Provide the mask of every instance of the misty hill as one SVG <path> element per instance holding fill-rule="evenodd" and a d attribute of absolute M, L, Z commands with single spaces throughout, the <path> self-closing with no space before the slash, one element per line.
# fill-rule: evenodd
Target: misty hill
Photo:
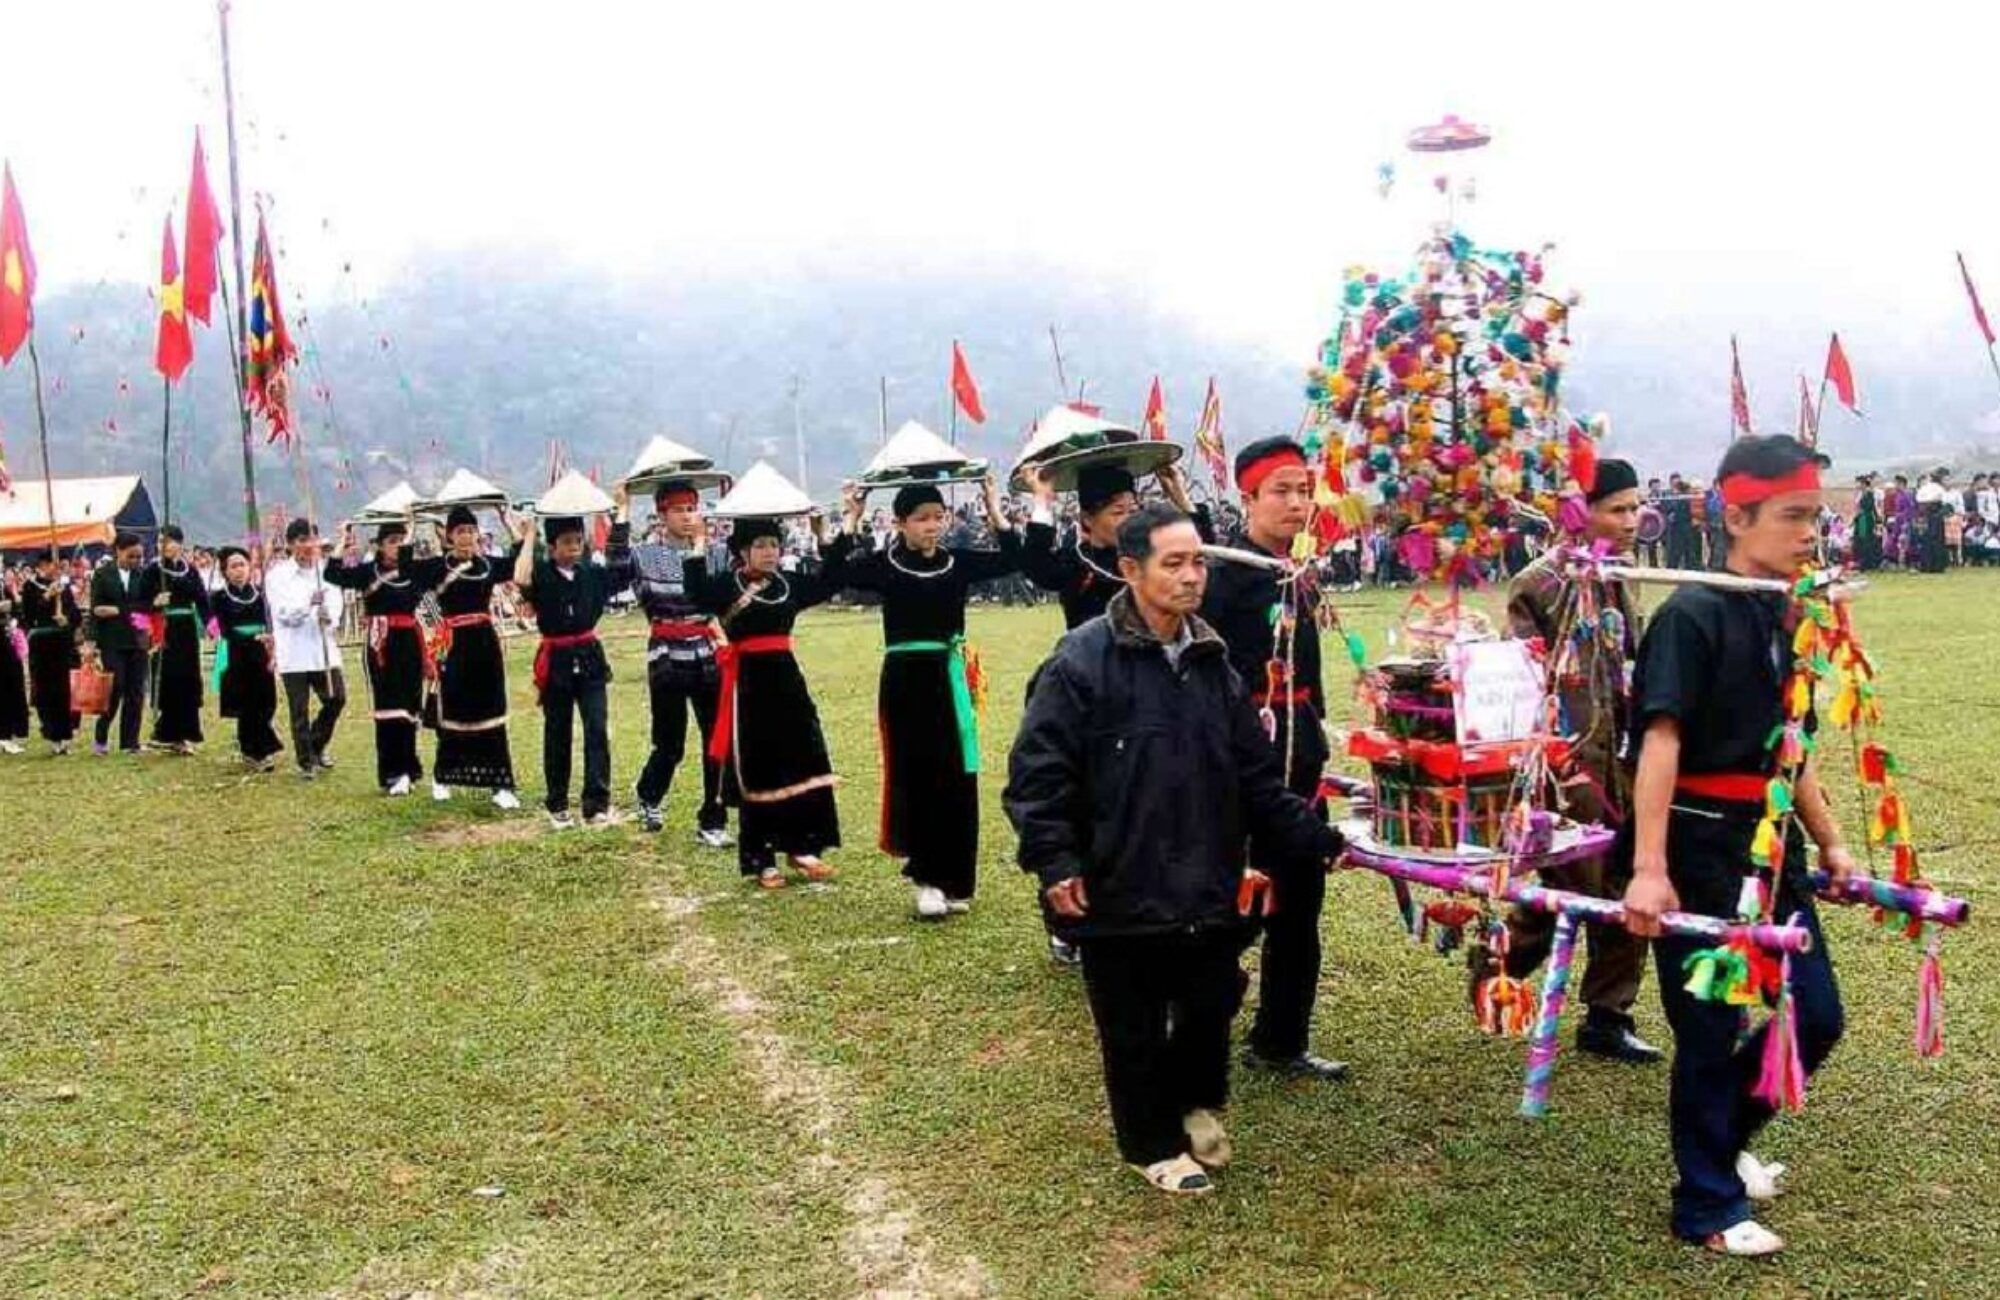
<path fill-rule="evenodd" d="M 289 308 L 306 357 L 294 380 L 303 452 L 324 517 L 340 517 L 402 476 L 428 488 L 464 463 L 525 494 L 545 483 L 552 441 L 560 441 L 571 465 L 616 476 L 650 435 L 664 431 L 739 470 L 761 455 L 795 475 L 791 381 L 798 376 L 811 491 L 825 499 L 869 458 L 878 440 L 878 376 L 889 376 L 889 425 L 914 417 L 945 432 L 950 343 L 962 339 L 987 401 L 988 423 L 959 429 L 971 452 L 1008 465 L 1034 416 L 1059 397 L 1047 326 L 1059 326 L 1069 387 L 1135 421 L 1152 374 L 1164 375 L 1174 436 L 1190 433 L 1208 375 L 1218 376 L 1230 445 L 1298 426 L 1302 367 L 1317 339 L 1284 357 L 1206 336 L 1197 323 L 1156 314 L 1133 289 L 1047 272 L 909 278 L 794 276 L 781 280 L 638 283 L 569 272 L 524 279 L 514 262 L 455 256 L 434 260 L 369 301 Z M 45 297 L 38 310 L 56 472 L 141 472 L 160 498 L 160 383 L 151 365 L 154 309 L 143 287 L 105 284 Z M 1567 397 L 1574 408 L 1612 412 L 1615 447 L 1653 467 L 1706 471 L 1727 435 L 1726 368 L 1717 365 L 1715 341 L 1662 321 L 1602 322 L 1584 312 Z M 241 455 L 220 329 L 200 333 L 195 369 L 175 394 L 174 514 L 202 536 L 235 533 L 241 518 Z M 1975 442 L 1989 393 L 1911 369 L 1866 380 L 1867 423 L 1829 416 L 1829 442 L 1846 458 L 1878 458 Z M 17 476 L 36 473 L 33 406 L 24 357 L 0 377 L 0 435 Z M 304 497 L 292 464 L 258 438 L 260 501 L 297 505 Z M 1796 398 L 1756 392 L 1759 421 L 1789 420 Z"/>

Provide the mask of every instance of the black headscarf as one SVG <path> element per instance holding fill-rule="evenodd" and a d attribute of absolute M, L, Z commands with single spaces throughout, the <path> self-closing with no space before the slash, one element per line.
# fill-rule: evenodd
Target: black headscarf
<path fill-rule="evenodd" d="M 1077 482 L 1078 507 L 1085 513 L 1095 513 L 1121 494 L 1136 493 L 1136 485 L 1133 475 L 1123 467 L 1115 465 L 1096 465 L 1086 467 L 1079 471 Z"/>
<path fill-rule="evenodd" d="M 727 542 L 732 553 L 740 555 L 758 539 L 767 537 L 783 543 L 783 529 L 778 519 L 769 517 L 747 517 L 736 519 Z"/>
<path fill-rule="evenodd" d="M 943 495 L 936 487 L 924 484 L 913 484 L 900 489 L 894 497 L 892 508 L 894 517 L 899 520 L 906 519 L 918 509 L 928 504 L 944 505 Z"/>
<path fill-rule="evenodd" d="M 1633 466 L 1625 460 L 1612 458 L 1597 460 L 1594 480 L 1586 494 L 1587 502 L 1593 504 L 1619 492 L 1627 490 L 1636 490 L 1639 486 L 1639 479 Z"/>
<path fill-rule="evenodd" d="M 477 516 L 468 506 L 461 504 L 452 507 L 446 518 L 446 528 L 448 532 L 464 526 L 478 527 Z"/>

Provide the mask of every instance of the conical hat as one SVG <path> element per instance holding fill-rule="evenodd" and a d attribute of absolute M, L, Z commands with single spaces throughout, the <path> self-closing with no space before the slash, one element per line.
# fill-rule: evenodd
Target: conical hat
<path fill-rule="evenodd" d="M 905 422 L 878 452 L 864 472 L 864 477 L 943 469 L 965 464 L 969 458 L 928 428 L 914 420 Z"/>
<path fill-rule="evenodd" d="M 396 485 L 367 504 L 356 514 L 356 522 L 370 523 L 401 519 L 423 504 L 418 494 L 407 481 L 399 481 Z"/>
<path fill-rule="evenodd" d="M 445 506 L 504 505 L 508 500 L 507 494 L 493 483 L 464 468 L 459 468 L 429 499 L 429 504 Z"/>
<path fill-rule="evenodd" d="M 600 488 L 579 471 L 571 470 L 535 502 L 535 513 L 544 518 L 581 516 L 612 513 L 616 507 L 612 499 Z"/>
<path fill-rule="evenodd" d="M 711 515 L 724 518 L 796 516 L 811 513 L 815 508 L 813 501 L 766 461 L 759 461 L 738 479 L 733 486 L 710 511 Z"/>
<path fill-rule="evenodd" d="M 1183 450 L 1179 445 L 1164 441 L 1139 440 L 1087 446 L 1074 450 L 1060 449 L 1034 460 L 1024 460 L 1017 465 L 1010 478 L 1010 486 L 1017 491 L 1032 491 L 1034 472 L 1045 470 L 1050 487 L 1057 492 L 1076 491 L 1081 471 L 1096 466 L 1117 466 L 1136 479 L 1152 475 L 1182 459 Z"/>
<path fill-rule="evenodd" d="M 1057 405 L 1041 417 L 1027 446 L 1018 460 L 1017 465 L 1067 451 L 1110 443 L 1139 441 L 1139 435 L 1136 431 L 1100 416 L 1089 415 L 1068 405 Z"/>
<path fill-rule="evenodd" d="M 698 490 L 713 487 L 727 488 L 731 480 L 729 475 L 715 469 L 713 460 L 698 452 L 663 436 L 654 436 L 641 452 L 622 481 L 629 494 L 645 495 L 667 481 L 684 481 Z"/>

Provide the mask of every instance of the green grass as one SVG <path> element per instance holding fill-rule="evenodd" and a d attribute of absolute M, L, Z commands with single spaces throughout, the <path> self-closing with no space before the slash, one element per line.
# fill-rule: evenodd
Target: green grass
<path fill-rule="evenodd" d="M 1471 1028 L 1457 968 L 1400 940 L 1385 882 L 1356 872 L 1334 882 L 1316 1046 L 1355 1064 L 1354 1080 L 1334 1089 L 1240 1078 L 1230 1120 L 1239 1155 L 1215 1197 L 1195 1205 L 1159 1198 L 1116 1162 L 1077 978 L 1046 963 L 1029 880 L 1015 871 L 997 793 L 1025 679 L 1060 628 L 1054 609 L 973 615 L 991 681 L 979 908 L 941 927 L 913 924 L 905 885 L 873 847 L 878 784 L 873 722 L 878 620 L 829 610 L 801 629 L 802 652 L 844 776 L 842 877 L 827 889 L 745 890 L 728 855 L 694 849 L 685 779 L 671 801 L 669 834 L 545 835 L 476 803 L 386 802 L 374 793 L 364 708 L 342 725 L 334 780 L 241 779 L 218 730 L 196 760 L 20 759 L 0 768 L 0 1296 L 410 1294 L 834 1296 L 863 1289 L 840 1245 L 853 1217 L 839 1179 L 888 1178 L 935 1262 L 975 1257 L 995 1294 L 1014 1295 L 2000 1295 L 1999 938 L 1984 916 L 1947 944 L 1948 1056 L 1917 1063 L 1908 1048 L 1918 954 L 1842 909 L 1827 922 L 1851 1016 L 1848 1041 L 1767 1147 L 1794 1168 L 1794 1192 L 1769 1215 L 1793 1250 L 1765 1267 L 1709 1259 L 1667 1240 L 1664 1073 L 1565 1059 L 1549 1121 L 1516 1117 L 1522 1050 Z M 1890 740 L 1911 766 L 1917 831 L 1933 878 L 1991 910 L 2000 842 L 2000 694 L 1989 666 L 2000 629 L 2000 573 L 1880 581 L 1858 616 L 1884 671 Z M 757 994 L 797 1069 L 833 1081 L 835 1175 L 812 1165 L 817 1145 L 709 978 L 718 970 Z M 621 801 L 642 759 L 646 719 L 636 641 L 615 641 L 615 777 Z M 1347 598 L 1348 620 L 1378 649 L 1399 598 Z M 535 801 L 540 722 L 519 695 L 515 757 Z M 1641 1031 L 1666 1040 L 1648 975 Z M 678 919 L 647 903 L 660 893 L 703 903 Z"/>

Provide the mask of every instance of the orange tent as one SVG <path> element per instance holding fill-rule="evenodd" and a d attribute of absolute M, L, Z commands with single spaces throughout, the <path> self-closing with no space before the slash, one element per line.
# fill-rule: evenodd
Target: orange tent
<path fill-rule="evenodd" d="M 96 478 L 54 479 L 54 541 L 64 549 L 109 545 L 119 528 L 149 534 L 156 526 L 153 505 L 140 477 L 131 475 Z M 44 481 L 16 478 L 7 492 L 0 494 L 0 552 L 15 553 L 42 550 L 50 544 L 49 493 Z"/>

